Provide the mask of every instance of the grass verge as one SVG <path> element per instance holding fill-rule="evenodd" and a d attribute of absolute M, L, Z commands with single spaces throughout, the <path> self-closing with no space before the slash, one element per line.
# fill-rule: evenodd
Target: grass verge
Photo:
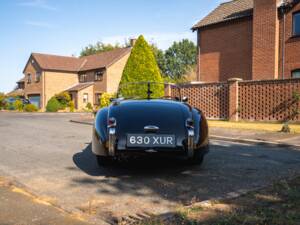
<path fill-rule="evenodd" d="M 276 183 L 270 187 L 257 191 L 249 193 L 240 197 L 213 203 L 191 206 L 191 207 L 179 209 L 172 217 L 165 220 L 160 219 L 160 217 L 152 218 L 136 224 L 143 225 L 154 225 L 158 224 L 165 225 L 192 225 L 196 224 L 211 225 L 238 225 L 242 224 L 249 225 L 291 225 L 300 224 L 300 176 L 290 181 L 281 181 Z"/>
<path fill-rule="evenodd" d="M 235 129 L 253 130 L 260 131 L 277 132 L 281 131 L 283 124 L 281 123 L 273 123 L 245 122 L 238 122 L 220 121 L 208 121 L 209 126 L 212 127 L 224 128 Z M 290 124 L 291 132 L 292 133 L 300 133 L 300 124 Z"/>

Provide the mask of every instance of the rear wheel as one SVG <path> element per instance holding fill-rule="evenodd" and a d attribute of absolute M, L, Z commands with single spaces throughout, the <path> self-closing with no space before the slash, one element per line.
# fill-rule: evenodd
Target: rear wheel
<path fill-rule="evenodd" d="M 97 156 L 96 155 L 97 159 L 98 166 L 103 167 L 105 167 L 111 165 L 113 161 L 112 157 L 108 156 Z"/>
<path fill-rule="evenodd" d="M 194 151 L 194 154 L 192 158 L 188 159 L 189 164 L 196 165 L 201 165 L 203 162 L 205 154 L 209 151 L 209 146 L 207 146 L 203 147 L 203 148 L 196 151 Z"/>

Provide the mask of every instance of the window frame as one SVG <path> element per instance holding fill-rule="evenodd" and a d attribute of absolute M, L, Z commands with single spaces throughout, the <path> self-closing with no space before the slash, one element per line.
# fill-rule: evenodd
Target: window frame
<path fill-rule="evenodd" d="M 292 36 L 294 37 L 298 37 L 300 36 L 300 32 L 298 33 L 296 33 L 296 21 L 295 17 L 298 16 L 299 16 L 300 19 L 300 10 L 295 12 L 292 14 Z M 299 27 L 300 25 L 300 20 L 299 22 Z"/>
<path fill-rule="evenodd" d="M 100 98 L 102 94 L 103 93 L 95 93 L 95 97 L 94 95 L 95 99 L 94 103 L 95 101 L 95 105 L 100 105 Z"/>
<path fill-rule="evenodd" d="M 298 72 L 300 74 L 300 69 L 300 68 L 296 69 L 295 69 L 291 71 L 291 78 L 294 79 L 299 79 L 300 78 L 300 75 L 299 76 L 299 77 L 294 77 L 293 74 Z"/>
<path fill-rule="evenodd" d="M 88 102 L 89 97 L 88 93 L 83 93 L 83 103 L 86 104 L 89 102 L 89 100 Z M 85 98 L 86 95 L 87 98 Z M 85 100 L 86 100 L 86 101 L 85 102 Z"/>
<path fill-rule="evenodd" d="M 87 74 L 80 74 L 79 77 L 79 81 L 80 83 L 84 83 L 87 82 Z"/>
<path fill-rule="evenodd" d="M 32 82 L 32 77 L 31 73 L 27 73 L 27 84 L 31 84 Z"/>
<path fill-rule="evenodd" d="M 35 82 L 40 82 L 41 78 L 41 74 L 42 76 L 41 72 L 36 72 Z"/>
<path fill-rule="evenodd" d="M 94 74 L 94 80 L 97 81 L 103 81 L 104 71 L 96 71 Z"/>

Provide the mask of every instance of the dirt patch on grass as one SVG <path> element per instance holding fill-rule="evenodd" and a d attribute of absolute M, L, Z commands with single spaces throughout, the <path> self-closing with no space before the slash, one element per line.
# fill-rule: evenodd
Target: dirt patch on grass
<path fill-rule="evenodd" d="M 197 204 L 187 208 L 182 208 L 166 219 L 160 216 L 143 221 L 135 223 L 141 225 L 150 225 L 154 224 L 171 225 L 211 224 L 222 225 L 237 225 L 244 224 L 255 225 L 259 224 L 264 225 L 268 224 L 277 225 L 293 225 L 300 224 L 300 177 L 299 177 L 289 181 L 284 180 L 276 183 L 270 187 L 255 192 L 251 192 L 240 197 L 217 202 L 213 202 Z"/>

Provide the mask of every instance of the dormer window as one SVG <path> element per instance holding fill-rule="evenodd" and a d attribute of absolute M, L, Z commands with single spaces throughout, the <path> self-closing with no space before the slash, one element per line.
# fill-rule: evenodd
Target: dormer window
<path fill-rule="evenodd" d="M 103 80 L 103 76 L 104 72 L 102 71 L 96 71 L 95 74 L 95 81 L 102 81 Z"/>
<path fill-rule="evenodd" d="M 31 74 L 29 72 L 27 75 L 27 83 L 30 84 L 32 80 Z"/>
<path fill-rule="evenodd" d="M 295 13 L 293 15 L 293 36 L 300 36 L 300 13 L 299 11 Z"/>
<path fill-rule="evenodd" d="M 86 74 L 83 74 L 79 75 L 79 80 L 81 83 L 86 82 L 87 82 L 87 75 Z"/>

